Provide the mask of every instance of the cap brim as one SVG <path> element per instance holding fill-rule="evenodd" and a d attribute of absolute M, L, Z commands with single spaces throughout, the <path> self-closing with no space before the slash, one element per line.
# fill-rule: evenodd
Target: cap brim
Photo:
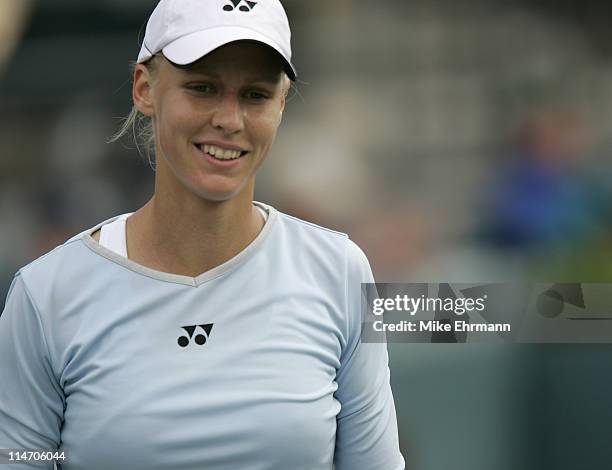
<path fill-rule="evenodd" d="M 295 81 L 297 77 L 297 73 L 295 68 L 281 48 L 273 41 L 261 34 L 246 28 L 229 26 L 229 27 L 215 28 L 211 30 L 200 31 L 181 37 L 163 48 L 163 54 L 169 61 L 178 65 L 185 65 L 190 64 L 200 59 L 214 50 L 228 43 L 243 40 L 251 40 L 260 42 L 270 47 L 275 50 L 283 61 L 285 71 L 291 80 Z"/>

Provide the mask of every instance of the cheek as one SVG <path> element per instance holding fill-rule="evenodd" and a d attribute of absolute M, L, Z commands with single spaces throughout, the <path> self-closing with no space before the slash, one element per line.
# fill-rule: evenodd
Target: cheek
<path fill-rule="evenodd" d="M 280 115 L 277 111 L 272 113 L 261 113 L 252 120 L 253 123 L 251 127 L 253 136 L 257 138 L 262 146 L 269 146 L 273 141 L 276 135 L 280 122 Z"/>
<path fill-rule="evenodd" d="M 158 116 L 159 121 L 158 130 L 163 139 L 162 143 L 166 146 L 182 146 L 184 142 L 188 142 L 192 140 L 197 133 L 205 116 L 193 109 L 190 103 L 177 100 L 173 103 L 166 103 L 165 106 L 161 107 Z"/>

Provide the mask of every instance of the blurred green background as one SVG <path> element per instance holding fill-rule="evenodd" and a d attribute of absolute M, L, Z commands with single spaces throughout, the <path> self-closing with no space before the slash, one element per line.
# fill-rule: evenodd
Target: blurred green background
<path fill-rule="evenodd" d="M 300 74 L 273 151 L 258 177 L 257 199 L 302 218 L 348 233 L 367 253 L 379 282 L 490 282 L 511 280 L 605 282 L 612 281 L 612 129 L 612 4 L 598 0 L 428 0 L 371 2 L 351 0 L 284 0 L 293 28 L 294 59 Z M 138 209 L 152 194 L 153 172 L 129 140 L 111 146 L 105 143 L 131 108 L 129 64 L 137 55 L 146 20 L 156 2 L 149 0 L 0 0 L 0 287 L 3 299 L 15 271 L 76 233 L 114 215 Z M 494 345 L 390 344 L 391 372 L 403 451 L 410 469 L 612 469 L 611 347 L 607 345 Z"/>

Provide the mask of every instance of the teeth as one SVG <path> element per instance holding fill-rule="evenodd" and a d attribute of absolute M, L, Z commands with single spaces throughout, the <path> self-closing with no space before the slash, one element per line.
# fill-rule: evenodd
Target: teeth
<path fill-rule="evenodd" d="M 204 152 L 218 159 L 225 160 L 231 160 L 240 157 L 241 153 L 240 151 L 219 148 L 219 147 L 212 145 L 204 145 L 203 148 Z M 202 146 L 199 147 L 202 148 Z"/>

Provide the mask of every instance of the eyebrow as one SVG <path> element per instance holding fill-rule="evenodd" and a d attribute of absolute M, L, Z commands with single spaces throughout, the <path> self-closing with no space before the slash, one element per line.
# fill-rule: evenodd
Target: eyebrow
<path fill-rule="evenodd" d="M 215 79 L 221 79 L 220 75 L 208 69 L 201 68 L 197 70 L 195 70 L 188 65 L 186 66 L 179 66 L 177 67 L 190 75 L 197 76 L 204 76 Z M 279 84 L 279 80 L 278 76 L 267 75 L 263 76 L 252 77 L 248 81 L 252 83 L 267 83 L 273 85 Z"/>

